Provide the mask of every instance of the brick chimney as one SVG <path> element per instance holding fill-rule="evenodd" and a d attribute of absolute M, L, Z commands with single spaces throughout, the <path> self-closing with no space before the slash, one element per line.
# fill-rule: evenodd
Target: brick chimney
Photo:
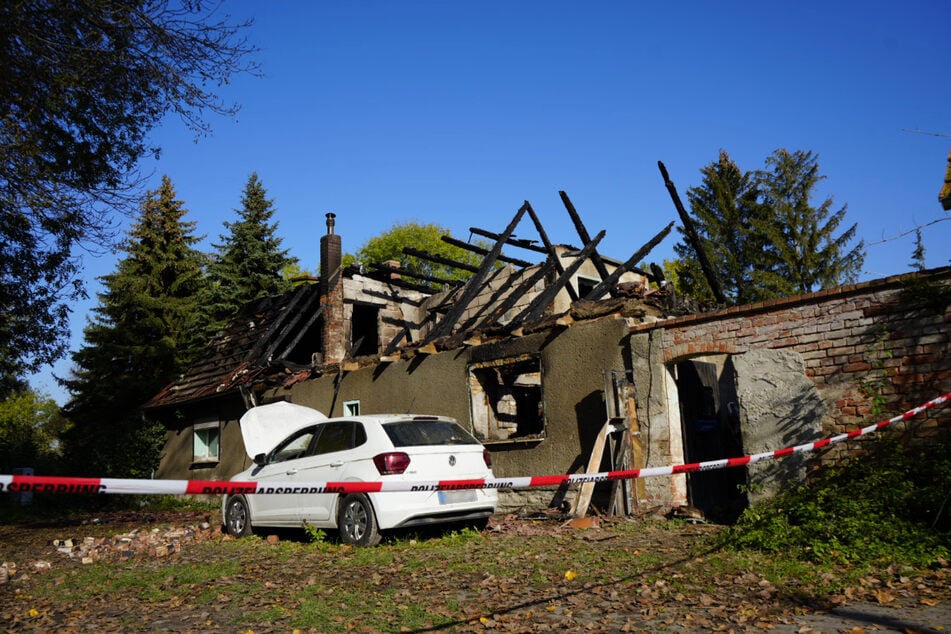
<path fill-rule="evenodd" d="M 341 238 L 334 233 L 335 213 L 326 213 L 327 233 L 320 240 L 320 269 L 321 301 L 324 306 L 322 317 L 322 329 L 323 357 L 324 363 L 335 363 L 343 360 L 346 349 L 345 343 L 342 260 Z"/>

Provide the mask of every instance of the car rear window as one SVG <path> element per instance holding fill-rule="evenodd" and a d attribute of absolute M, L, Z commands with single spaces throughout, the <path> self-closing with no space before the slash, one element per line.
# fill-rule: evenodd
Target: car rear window
<path fill-rule="evenodd" d="M 383 427 L 394 446 L 399 447 L 480 444 L 475 438 L 456 423 L 445 421 L 400 421 L 384 424 Z"/>

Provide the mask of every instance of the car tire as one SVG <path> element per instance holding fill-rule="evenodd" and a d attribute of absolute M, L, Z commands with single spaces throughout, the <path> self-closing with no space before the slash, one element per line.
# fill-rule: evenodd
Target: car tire
<path fill-rule="evenodd" d="M 470 527 L 479 532 L 485 531 L 487 527 L 489 522 L 489 517 L 472 520 L 469 524 Z"/>
<path fill-rule="evenodd" d="M 381 535 L 372 505 L 367 497 L 361 494 L 351 494 L 342 498 L 338 507 L 338 528 L 341 540 L 348 544 L 362 546 L 376 546 L 381 540 Z"/>
<path fill-rule="evenodd" d="M 230 534 L 236 537 L 243 537 L 251 535 L 253 531 L 251 520 L 251 513 L 245 496 L 238 495 L 229 498 L 226 504 L 224 522 L 226 531 Z"/>

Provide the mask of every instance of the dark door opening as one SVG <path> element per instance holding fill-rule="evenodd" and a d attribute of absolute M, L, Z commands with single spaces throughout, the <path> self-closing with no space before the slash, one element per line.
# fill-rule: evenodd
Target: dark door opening
<path fill-rule="evenodd" d="M 744 455 L 734 406 L 726 405 L 735 401 L 735 386 L 731 377 L 722 385 L 715 364 L 698 361 L 686 361 L 677 365 L 677 385 L 680 402 L 684 444 L 685 462 L 690 463 L 711 461 Z M 699 509 L 713 522 L 733 523 L 746 506 L 746 496 L 741 486 L 747 482 L 746 467 L 731 468 L 689 473 L 687 477 L 688 497 L 691 505 Z"/>

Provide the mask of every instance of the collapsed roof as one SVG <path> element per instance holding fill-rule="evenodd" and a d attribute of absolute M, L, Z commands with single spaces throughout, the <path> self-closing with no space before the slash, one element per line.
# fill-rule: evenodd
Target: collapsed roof
<path fill-rule="evenodd" d="M 301 380 L 359 361 L 377 363 L 471 345 L 545 328 L 569 326 L 573 321 L 613 314 L 641 318 L 651 309 L 657 314 L 673 310 L 675 300 L 657 264 L 644 271 L 637 266 L 673 229 L 672 221 L 622 262 L 604 257 L 596 250 L 606 231 L 591 237 L 566 192 L 559 194 L 577 232 L 581 248 L 553 244 L 530 202 L 525 201 L 502 233 L 471 227 L 470 232 L 494 242 L 489 249 L 444 236 L 443 240 L 473 253 L 482 259 L 477 266 L 408 248 L 403 253 L 454 268 L 469 276 L 463 281 L 443 279 L 388 263 L 344 268 L 322 251 L 320 284 L 303 283 L 290 292 L 249 302 L 207 345 L 207 354 L 145 405 L 149 409 L 162 408 L 245 390 L 254 384 Z M 331 340 L 343 333 L 327 327 L 344 303 L 351 304 L 351 319 L 356 319 L 355 305 L 380 306 L 378 346 L 363 347 L 352 334 L 342 356 L 332 353 Z M 516 238 L 515 229 L 528 218 L 538 239 Z M 503 254 L 504 248 L 520 250 L 539 263 Z M 328 238 L 333 237 L 333 214 L 328 214 Z M 339 281 L 339 296 L 332 290 Z"/>

